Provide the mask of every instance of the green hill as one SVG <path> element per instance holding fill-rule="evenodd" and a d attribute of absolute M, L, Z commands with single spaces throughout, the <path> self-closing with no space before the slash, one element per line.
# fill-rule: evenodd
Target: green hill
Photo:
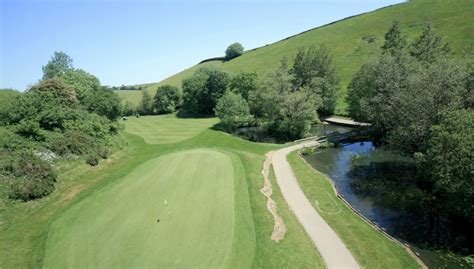
<path fill-rule="evenodd" d="M 474 0 L 413 0 L 408 2 L 387 7 L 363 14 L 351 17 L 292 36 L 278 42 L 245 52 L 243 55 L 228 62 L 214 61 L 196 65 L 159 82 L 148 84 L 146 88 L 152 93 L 156 92 L 157 85 L 168 84 L 179 86 L 183 78 L 191 74 L 200 67 L 212 65 L 221 67 L 225 70 L 234 73 L 242 71 L 253 71 L 263 75 L 269 68 L 275 68 L 283 57 L 287 57 L 291 62 L 299 48 L 314 45 L 325 44 L 332 53 L 342 81 L 342 92 L 337 109 L 337 114 L 345 114 L 346 108 L 345 95 L 347 86 L 352 76 L 362 64 L 375 58 L 382 52 L 380 48 L 383 43 L 383 36 L 394 20 L 398 20 L 401 24 L 402 29 L 409 39 L 412 39 L 420 33 L 423 26 L 430 21 L 445 39 L 449 40 L 454 53 L 461 58 L 465 49 L 474 43 Z M 128 100 L 136 102 L 141 98 L 128 94 L 123 96 Z M 140 91 L 133 94 L 140 95 Z"/>

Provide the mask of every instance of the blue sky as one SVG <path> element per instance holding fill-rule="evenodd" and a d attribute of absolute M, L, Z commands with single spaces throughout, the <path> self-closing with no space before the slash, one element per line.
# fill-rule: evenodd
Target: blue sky
<path fill-rule="evenodd" d="M 62 50 L 72 57 L 76 68 L 81 68 L 97 76 L 104 85 L 138 84 L 158 81 L 197 63 L 202 59 L 223 55 L 226 48 L 230 43 L 238 41 L 247 49 L 269 44 L 289 36 L 332 21 L 403 1 L 399 0 L 315 0 L 311 1 L 257 0 L 224 1 L 210 0 L 185 1 L 117 0 L 35 0 L 0 0 L 0 88 L 12 88 L 23 90 L 38 81 L 42 76 L 41 66 L 47 63 L 54 51 Z"/>

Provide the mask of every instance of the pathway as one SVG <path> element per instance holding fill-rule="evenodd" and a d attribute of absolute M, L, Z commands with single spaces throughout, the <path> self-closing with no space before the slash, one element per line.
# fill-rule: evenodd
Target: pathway
<path fill-rule="evenodd" d="M 287 203 L 312 240 L 324 260 L 326 264 L 327 268 L 360 268 L 355 259 L 338 236 L 313 207 L 302 191 L 289 163 L 286 158 L 289 153 L 305 146 L 315 146 L 317 142 L 311 141 L 278 150 L 274 153 L 272 158 L 273 166 L 275 172 L 276 180 Z"/>

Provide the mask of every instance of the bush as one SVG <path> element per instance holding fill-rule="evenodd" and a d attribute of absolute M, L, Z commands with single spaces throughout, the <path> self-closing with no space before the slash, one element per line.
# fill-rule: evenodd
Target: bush
<path fill-rule="evenodd" d="M 1 172 L 8 179 L 9 191 L 9 197 L 13 199 L 20 199 L 24 201 L 40 198 L 49 194 L 54 190 L 54 184 L 56 181 L 56 176 L 51 166 L 46 162 L 33 155 L 30 153 L 23 152 L 18 154 L 12 155 L 1 164 Z"/>
<path fill-rule="evenodd" d="M 103 159 L 107 159 L 109 154 L 110 154 L 109 150 L 106 147 L 102 146 L 97 150 L 97 155 Z"/>
<path fill-rule="evenodd" d="M 86 163 L 92 166 L 97 166 L 99 162 L 98 158 L 96 157 L 98 156 L 93 155 L 89 155 L 86 160 Z"/>
<path fill-rule="evenodd" d="M 221 122 L 226 129 L 230 131 L 234 130 L 239 127 L 249 125 L 253 118 L 250 112 L 248 104 L 242 96 L 229 91 L 220 98 L 216 106 L 215 111 L 216 115 L 220 118 Z"/>
<path fill-rule="evenodd" d="M 225 55 L 226 60 L 230 60 L 239 56 L 243 54 L 244 48 L 240 43 L 236 42 L 228 46 L 225 52 L 226 56 Z"/>
<path fill-rule="evenodd" d="M 94 148 L 94 144 L 93 139 L 89 136 L 82 133 L 74 130 L 70 130 L 65 133 L 63 137 L 53 142 L 53 150 L 57 153 L 62 156 L 70 154 L 81 155 L 88 153 Z"/>
<path fill-rule="evenodd" d="M 157 113 L 162 114 L 175 112 L 181 104 L 182 100 L 182 93 L 180 89 L 174 86 L 168 85 L 164 85 L 159 87 L 158 88 L 154 98 L 154 105 Z"/>

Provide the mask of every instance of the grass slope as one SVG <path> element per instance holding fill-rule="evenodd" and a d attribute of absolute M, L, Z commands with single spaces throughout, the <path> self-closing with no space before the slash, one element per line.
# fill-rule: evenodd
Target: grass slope
<path fill-rule="evenodd" d="M 209 257 L 199 257 L 202 266 L 223 263 L 225 267 L 282 268 L 288 267 L 305 268 L 323 268 L 323 262 L 307 236 L 285 204 L 276 187 L 274 193 L 274 198 L 288 229 L 287 237 L 278 244 L 270 240 L 273 227 L 273 218 L 266 208 L 266 199 L 260 191 L 263 184 L 261 172 L 265 153 L 281 147 L 277 145 L 252 143 L 212 129 L 205 130 L 177 143 L 159 144 L 149 144 L 144 141 L 154 132 L 145 130 L 135 135 L 121 131 L 121 135 L 128 145 L 109 160 L 101 162 L 98 167 L 90 167 L 81 163 L 72 164 L 69 160 L 69 169 L 59 175 L 56 191 L 46 198 L 25 203 L 0 200 L 0 268 L 66 267 L 74 263 L 81 267 L 87 262 L 86 256 L 71 255 L 81 260 L 67 260 L 66 256 L 58 256 L 64 252 L 77 251 L 99 261 L 104 268 L 113 263 L 109 255 L 117 255 L 112 259 L 120 259 L 124 249 L 136 254 L 135 248 L 144 250 L 137 258 L 146 256 L 152 251 L 167 251 L 153 247 L 163 246 L 163 242 L 154 242 L 160 235 L 153 232 L 154 224 L 147 222 L 149 216 L 154 218 L 164 197 L 186 196 L 187 201 L 180 201 L 183 212 L 179 214 L 189 213 L 191 222 L 198 224 L 204 219 L 194 217 L 187 207 L 191 201 L 198 214 L 204 214 L 202 207 L 206 205 L 215 213 L 230 206 L 226 201 L 232 197 L 220 197 L 216 190 L 224 190 L 228 195 L 229 185 L 209 186 L 208 182 L 201 186 L 187 186 L 182 183 L 188 173 L 185 168 L 195 166 L 181 161 L 183 156 L 190 157 L 196 166 L 205 166 L 203 173 L 224 173 L 218 166 L 206 164 L 206 159 L 229 168 L 229 159 L 233 170 L 233 211 L 226 212 L 234 215 L 232 243 L 225 243 L 222 248 L 228 251 L 231 244 L 230 253 L 216 255 L 216 260 L 204 260 Z M 184 244 L 192 243 L 195 253 L 209 253 L 201 249 L 206 233 L 213 233 L 212 229 L 221 230 L 216 224 L 231 225 L 229 221 L 218 220 L 212 216 L 205 219 L 209 222 L 206 232 L 183 222 L 173 226 L 182 233 L 179 242 L 167 243 L 178 248 L 177 254 L 183 254 L 182 266 L 186 260 L 184 254 L 189 248 Z M 175 120 L 185 125 L 193 119 L 182 119 L 158 117 L 158 121 L 151 117 L 143 117 L 138 120 L 145 124 L 153 120 L 157 126 L 150 125 L 152 129 L 169 120 Z M 155 261 L 162 264 L 172 264 L 166 257 L 148 257 L 147 261 L 134 261 L 132 255 L 124 254 L 132 259 L 126 261 L 124 266 L 134 264 L 141 268 L 140 263 Z M 174 169 L 183 176 L 178 187 L 171 189 L 172 173 Z M 202 198 L 204 189 L 217 200 L 224 205 L 210 205 L 206 198 Z M 85 239 L 97 235 L 91 242 L 91 252 L 83 249 Z M 106 234 L 112 231 L 116 232 L 105 241 L 101 239 L 100 229 Z M 150 239 L 139 243 L 138 238 L 142 238 L 147 230 Z M 158 197 L 150 197 L 148 187 Z M 155 180 L 160 181 L 160 187 L 153 185 Z M 190 192 L 191 187 L 196 188 L 196 194 Z M 190 234 L 190 229 L 201 234 Z M 140 182 L 148 182 L 145 188 Z M 209 249 L 216 248 L 210 243 Z M 113 242 L 121 245 L 108 245 Z M 136 195 L 132 201 L 132 192 Z M 176 202 L 170 200 L 170 206 Z M 136 239 L 131 233 L 136 233 Z M 153 245 L 152 249 L 145 248 Z"/>
<path fill-rule="evenodd" d="M 164 115 L 160 116 L 148 116 L 139 118 L 131 117 L 127 120 L 125 131 L 132 134 L 142 136 L 147 143 L 152 144 L 162 144 L 179 142 L 190 138 L 197 135 L 218 122 L 216 118 L 189 119 L 185 120 L 179 119 L 172 115 Z"/>
<path fill-rule="evenodd" d="M 241 189 L 236 188 L 236 192 L 242 195 L 234 195 L 234 180 L 244 178 L 242 166 L 238 158 L 231 159 L 228 155 L 214 150 L 202 149 L 195 149 L 168 154 L 151 160 L 141 165 L 113 185 L 90 196 L 66 212 L 53 224 L 46 247 L 44 267 L 51 268 L 120 268 L 181 267 L 210 268 L 223 267 L 231 258 L 233 244 L 243 249 L 233 265 L 237 267 L 249 267 L 252 261 L 255 245 L 253 240 L 239 240 L 254 237 L 253 223 L 249 221 L 243 231 L 246 235 L 234 234 L 234 219 L 251 215 L 249 201 L 245 185 L 240 185 Z M 234 197 L 242 200 L 244 210 L 234 211 Z M 167 206 L 163 203 L 167 199 Z"/>
<path fill-rule="evenodd" d="M 323 218 L 335 231 L 355 257 L 359 264 L 364 268 L 418 268 L 420 267 L 404 248 L 397 243 L 390 240 L 372 227 L 364 221 L 358 216 L 334 194 L 330 181 L 322 174 L 314 170 L 310 167 L 298 156 L 296 152 L 292 152 L 287 158 L 305 194 L 318 212 Z"/>
<path fill-rule="evenodd" d="M 228 62 L 213 61 L 194 66 L 164 80 L 160 82 L 148 84 L 146 88 L 152 93 L 156 92 L 157 85 L 168 84 L 179 86 L 183 78 L 190 75 L 200 66 L 219 66 L 232 73 L 243 71 L 254 71 L 263 75 L 268 69 L 277 67 L 280 60 L 285 56 L 291 61 L 299 48 L 314 45 L 325 44 L 332 53 L 342 81 L 343 91 L 337 107 L 337 114 L 345 114 L 347 106 L 345 99 L 347 86 L 355 72 L 359 69 L 361 65 L 377 57 L 381 52 L 380 48 L 383 43 L 383 36 L 394 20 L 399 20 L 404 31 L 411 40 L 421 32 L 422 27 L 428 22 L 432 23 L 445 39 L 450 41 L 456 55 L 462 57 L 462 51 L 474 42 L 474 5 L 471 0 L 412 0 L 408 2 L 396 5 L 336 22 L 322 27 L 316 28 L 263 47 L 248 51 L 242 56 Z M 371 43 L 363 38 L 375 35 L 377 39 Z M 128 93 L 126 98 L 132 101 L 139 97 L 132 97 Z M 136 96 L 141 94 L 137 91 Z"/>

